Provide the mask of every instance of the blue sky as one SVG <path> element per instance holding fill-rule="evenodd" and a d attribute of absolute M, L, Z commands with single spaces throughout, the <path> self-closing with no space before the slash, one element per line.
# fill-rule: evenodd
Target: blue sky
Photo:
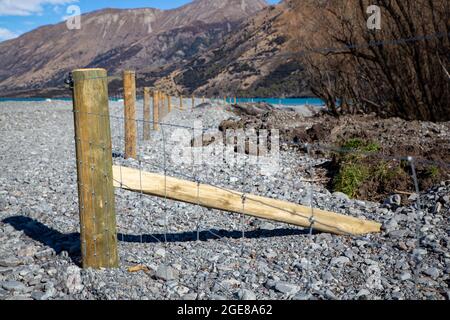
<path fill-rule="evenodd" d="M 83 13 L 105 8 L 132 8 L 151 7 L 163 9 L 168 9 L 178 7 L 192 1 L 186 0 L 90 0 L 0 0 L 0 42 L 20 35 L 43 25 L 52 24 L 61 22 L 66 14 L 67 8 L 71 5 L 78 5 Z M 265 0 L 272 4 L 280 2 L 277 0 Z"/>

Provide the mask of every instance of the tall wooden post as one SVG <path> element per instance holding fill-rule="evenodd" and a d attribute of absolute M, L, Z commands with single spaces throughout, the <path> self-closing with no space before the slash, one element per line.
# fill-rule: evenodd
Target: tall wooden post
<path fill-rule="evenodd" d="M 73 101 L 75 132 L 78 182 L 79 209 L 81 230 L 81 242 L 82 264 L 84 268 L 118 268 L 117 238 L 114 189 L 113 182 L 111 137 L 108 98 L 107 72 L 103 69 L 80 69 L 73 71 L 74 88 L 73 93 Z"/>
<path fill-rule="evenodd" d="M 143 116 L 144 121 L 143 126 L 143 140 L 149 140 L 150 138 L 150 132 L 151 128 L 150 121 L 150 88 L 146 87 L 144 89 L 144 95 Z"/>
<path fill-rule="evenodd" d="M 125 137 L 125 158 L 130 158 L 137 159 L 137 145 L 136 147 L 137 139 L 136 110 L 136 92 L 135 71 L 124 71 L 123 77 L 124 95 L 124 101 L 125 109 L 124 107 Z"/>
<path fill-rule="evenodd" d="M 168 106 L 168 113 L 170 113 L 172 108 L 171 105 L 171 96 L 169 95 L 167 96 Z"/>
<path fill-rule="evenodd" d="M 202 104 L 206 103 L 205 102 L 205 96 L 202 96 Z"/>
<path fill-rule="evenodd" d="M 159 130 L 159 92 L 156 90 L 155 89 L 153 96 L 153 129 L 157 131 Z"/>
<path fill-rule="evenodd" d="M 164 101 L 163 97 L 164 93 L 162 91 L 158 91 L 159 111 L 158 109 L 160 118 L 163 118 L 164 116 Z"/>
<path fill-rule="evenodd" d="M 196 96 L 192 95 L 192 109 L 196 108 L 195 107 L 195 97 Z"/>
<path fill-rule="evenodd" d="M 166 98 L 166 94 L 165 92 L 161 92 L 161 119 L 165 117 L 167 113 L 167 107 L 166 102 L 167 104 Z"/>
<path fill-rule="evenodd" d="M 183 97 L 184 96 L 180 95 L 180 110 L 183 110 Z"/>

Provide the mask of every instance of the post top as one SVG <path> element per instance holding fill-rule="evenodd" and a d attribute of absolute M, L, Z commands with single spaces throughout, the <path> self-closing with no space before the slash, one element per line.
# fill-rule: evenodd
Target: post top
<path fill-rule="evenodd" d="M 74 72 L 81 72 L 96 71 L 107 71 L 103 68 L 82 68 L 80 69 L 76 69 L 72 71 Z"/>
<path fill-rule="evenodd" d="M 107 78 L 107 72 L 105 69 L 99 68 L 94 68 L 92 69 L 77 69 L 72 71 L 73 80 L 76 82 L 81 80 L 98 79 Z"/>

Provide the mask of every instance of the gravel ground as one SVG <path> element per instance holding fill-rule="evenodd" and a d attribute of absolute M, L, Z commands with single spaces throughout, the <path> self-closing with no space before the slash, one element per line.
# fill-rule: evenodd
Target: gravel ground
<path fill-rule="evenodd" d="M 309 158 L 282 147 L 277 173 L 264 176 L 249 156 L 240 154 L 235 165 L 227 164 L 209 159 L 203 163 L 178 163 L 179 157 L 171 156 L 178 145 L 175 137 L 189 140 L 202 132 L 182 127 L 192 127 L 196 120 L 202 120 L 204 128 L 216 128 L 224 120 L 235 116 L 220 106 L 205 106 L 183 111 L 175 110 L 163 119 L 163 130 L 152 133 L 151 141 L 139 141 L 139 160 L 114 159 L 114 163 L 192 180 L 308 205 L 313 201 L 314 207 L 379 221 L 384 225 L 382 234 L 354 237 L 315 233 L 288 225 L 241 216 L 116 189 L 116 206 L 119 244 L 120 268 L 115 270 L 83 270 L 79 268 L 80 258 L 78 205 L 74 145 L 73 117 L 70 102 L 0 102 L 0 156 L 1 162 L 0 185 L 0 299 L 323 299 L 449 299 L 450 245 L 450 182 L 445 182 L 419 195 L 412 195 L 413 204 L 408 207 L 399 206 L 396 195 L 381 204 L 352 200 L 342 194 L 333 194 L 319 185 L 312 185 L 306 181 L 315 175 L 307 169 L 325 160 Z M 113 149 L 119 155 L 123 150 L 122 103 L 110 102 Z M 144 271 L 129 272 L 129 268 L 138 265 L 146 266 Z M 297 171 L 304 166 L 305 172 Z"/>

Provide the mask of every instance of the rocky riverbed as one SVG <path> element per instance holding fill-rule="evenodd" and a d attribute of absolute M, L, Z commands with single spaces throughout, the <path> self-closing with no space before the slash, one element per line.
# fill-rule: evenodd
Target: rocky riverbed
<path fill-rule="evenodd" d="M 449 299 L 450 247 L 450 182 L 442 182 L 420 194 L 411 194 L 408 206 L 403 206 L 397 195 L 393 195 L 384 202 L 372 202 L 349 199 L 345 194 L 329 192 L 322 184 L 315 183 L 314 168 L 328 159 L 296 152 L 290 147 L 281 145 L 280 157 L 265 170 L 248 155 L 239 152 L 236 163 L 225 163 L 214 158 L 202 157 L 197 148 L 187 149 L 203 161 L 182 163 L 175 152 L 181 140 L 191 145 L 191 138 L 214 133 L 223 121 L 239 117 L 222 106 L 212 104 L 182 111 L 176 110 L 160 121 L 166 124 L 147 141 L 141 140 L 142 122 L 139 126 L 139 159 L 125 160 L 119 156 L 123 151 L 122 103 L 110 102 L 114 155 L 114 163 L 241 191 L 290 201 L 376 221 L 383 223 L 383 233 L 358 237 L 332 235 L 263 220 L 236 215 L 116 189 L 116 206 L 120 261 L 120 268 L 112 270 L 80 270 L 79 218 L 74 143 L 73 116 L 70 102 L 48 102 L 5 102 L 0 104 L 0 299 L 340 299 Z M 192 129 L 196 121 L 202 121 L 203 130 Z"/>

